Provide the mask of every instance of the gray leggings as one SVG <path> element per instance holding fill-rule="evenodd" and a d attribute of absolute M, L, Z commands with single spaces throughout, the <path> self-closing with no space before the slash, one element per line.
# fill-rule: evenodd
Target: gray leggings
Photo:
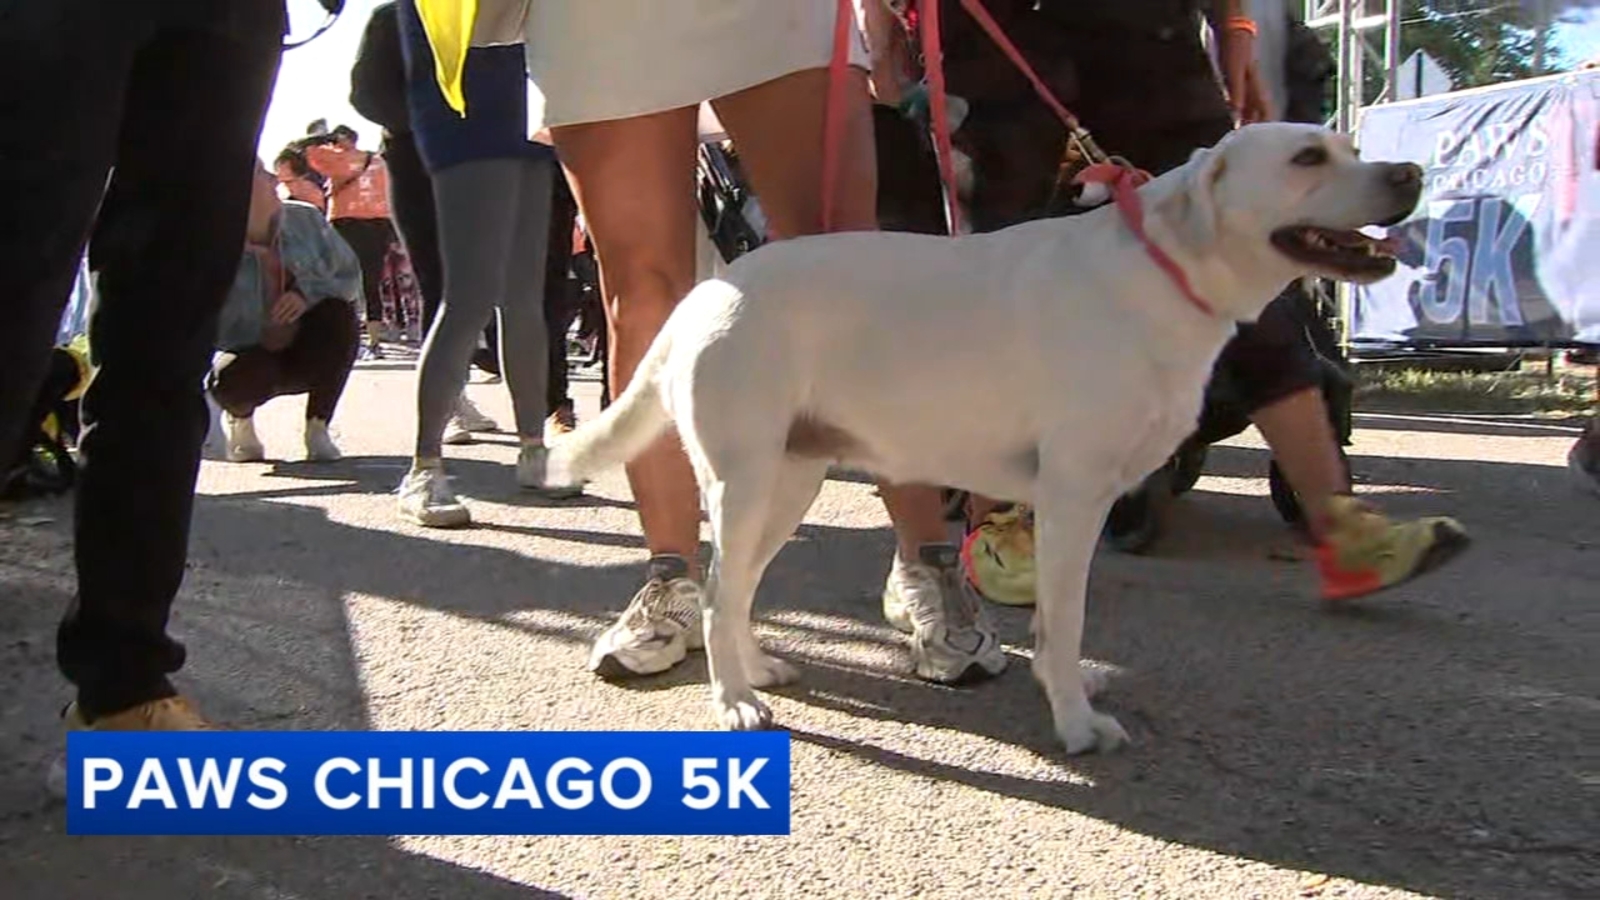
<path fill-rule="evenodd" d="M 547 411 L 548 339 L 542 310 L 554 163 L 546 159 L 492 159 L 458 164 L 432 174 L 443 274 L 443 300 L 423 347 L 419 369 L 417 458 L 439 458 L 442 433 L 465 381 L 477 342 L 492 314 L 498 310 L 500 353 L 505 380 L 511 394 L 518 433 L 527 436 L 541 436 Z"/>

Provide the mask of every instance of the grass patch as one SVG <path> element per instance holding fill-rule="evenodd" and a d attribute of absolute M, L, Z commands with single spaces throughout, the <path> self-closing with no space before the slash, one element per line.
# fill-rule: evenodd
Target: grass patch
<path fill-rule="evenodd" d="M 1496 372 L 1439 371 L 1421 367 L 1357 366 L 1356 406 L 1359 410 L 1524 415 L 1558 418 L 1589 416 L 1596 413 L 1596 368 L 1557 365 L 1554 372 L 1548 374 L 1543 361 Z"/>

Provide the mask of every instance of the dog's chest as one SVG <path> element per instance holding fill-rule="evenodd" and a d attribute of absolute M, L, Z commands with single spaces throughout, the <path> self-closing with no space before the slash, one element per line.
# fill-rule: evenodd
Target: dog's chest
<path fill-rule="evenodd" d="M 1123 461 L 1120 474 L 1123 489 L 1131 488 L 1164 464 L 1174 451 L 1196 428 L 1202 403 L 1202 390 L 1186 391 L 1171 394 L 1164 402 L 1152 405 L 1146 409 L 1140 425 L 1127 431 L 1131 438 L 1121 457 Z"/>

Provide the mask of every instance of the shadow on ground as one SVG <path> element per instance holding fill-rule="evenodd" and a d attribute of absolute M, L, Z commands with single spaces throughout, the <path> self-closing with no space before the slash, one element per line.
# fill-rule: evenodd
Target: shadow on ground
<path fill-rule="evenodd" d="M 9 700 L 0 709 L 0 883 L 7 900 L 74 900 L 92 897 L 145 900 L 198 897 L 246 900 L 463 898 L 509 900 L 566 896 L 402 849 L 384 838 L 192 837 L 73 837 L 65 835 L 62 808 L 44 794 L 44 765 L 60 749 L 60 732 L 51 724 L 65 697 L 53 669 L 53 622 L 70 597 L 56 582 L 68 563 L 63 538 L 70 511 L 64 502 L 34 505 L 32 512 L 57 520 L 46 528 L 0 523 L 5 590 L 0 593 L 0 686 Z M 190 585 L 177 614 L 195 626 L 182 628 L 190 643 L 204 643 L 208 671 L 192 673 L 202 704 L 222 719 L 250 728 L 368 728 L 338 592 L 318 590 L 287 590 L 274 578 L 243 582 L 234 596 L 217 597 Z M 258 503 L 268 513 L 274 504 Z"/>

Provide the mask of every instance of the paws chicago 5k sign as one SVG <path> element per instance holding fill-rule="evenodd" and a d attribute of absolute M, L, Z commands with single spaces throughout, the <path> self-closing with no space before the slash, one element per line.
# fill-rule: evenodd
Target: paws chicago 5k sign
<path fill-rule="evenodd" d="M 1372 107 L 1364 112 L 1358 139 L 1363 158 L 1416 162 L 1426 170 L 1426 192 L 1413 217 L 1390 231 L 1402 244 L 1397 275 L 1356 291 L 1351 336 L 1358 342 L 1507 345 L 1600 341 L 1600 72 L 1585 72 Z"/>

